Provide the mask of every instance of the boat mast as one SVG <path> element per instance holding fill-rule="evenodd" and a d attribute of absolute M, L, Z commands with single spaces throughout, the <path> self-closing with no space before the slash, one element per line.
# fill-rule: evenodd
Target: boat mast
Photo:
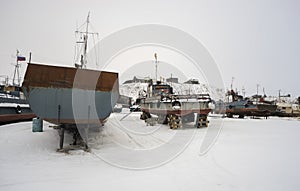
<path fill-rule="evenodd" d="M 157 82 L 157 62 L 158 64 L 157 57 L 157 53 L 154 54 L 155 60 L 155 70 L 156 80 L 156 84 Z"/>
<path fill-rule="evenodd" d="M 233 90 L 233 85 L 234 77 L 232 77 L 231 84 L 231 90 Z"/>
<path fill-rule="evenodd" d="M 257 90 L 256 94 L 257 92 L 256 97 L 256 106 L 258 102 L 259 101 L 258 96 L 259 98 L 258 94 L 258 90 L 260 85 L 258 83 L 257 86 Z"/>
<path fill-rule="evenodd" d="M 246 94 L 245 90 L 244 85 L 242 88 L 243 98 L 245 98 L 245 92 Z"/>
<path fill-rule="evenodd" d="M 83 44 L 83 52 L 80 53 L 80 64 L 77 64 L 75 63 L 76 68 L 86 68 L 87 62 L 87 57 L 88 41 L 88 35 L 98 35 L 98 33 L 89 32 L 90 15 L 90 13 L 89 11 L 86 22 L 86 26 L 85 31 L 81 32 L 83 31 L 76 30 L 75 33 L 78 33 L 83 36 L 83 41 L 79 41 L 75 43 L 78 43 Z"/>
<path fill-rule="evenodd" d="M 83 61 L 81 65 L 81 68 L 86 68 L 87 60 L 87 55 L 86 57 L 87 53 L 87 49 L 88 37 L 88 30 L 89 20 L 90 12 L 89 12 L 87 17 L 86 26 L 86 31 L 84 37 L 84 48 L 83 57 Z"/>
<path fill-rule="evenodd" d="M 15 85 L 20 86 L 20 82 L 19 69 L 20 66 L 18 58 L 19 54 L 19 52 L 17 49 L 16 58 L 16 63 L 14 72 L 13 81 L 13 85 Z M 16 85 L 15 81 L 17 77 L 17 83 Z"/>

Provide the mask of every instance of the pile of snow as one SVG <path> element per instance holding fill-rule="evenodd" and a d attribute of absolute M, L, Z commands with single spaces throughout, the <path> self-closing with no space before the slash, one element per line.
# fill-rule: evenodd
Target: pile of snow
<path fill-rule="evenodd" d="M 132 97 L 134 101 L 135 100 L 139 97 L 139 92 L 143 91 L 143 90 L 147 91 L 148 83 L 129 83 L 125 84 L 122 84 L 119 88 L 119 90 L 120 94 L 125 96 Z"/>

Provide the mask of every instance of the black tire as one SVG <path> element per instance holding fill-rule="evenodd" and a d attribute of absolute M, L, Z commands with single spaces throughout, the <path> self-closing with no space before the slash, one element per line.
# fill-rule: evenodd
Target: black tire
<path fill-rule="evenodd" d="M 225 115 L 229 118 L 233 118 L 233 114 L 229 113 L 228 113 Z"/>
<path fill-rule="evenodd" d="M 19 114 L 23 113 L 22 112 L 22 110 L 20 106 L 18 104 L 16 108 L 16 113 Z"/>

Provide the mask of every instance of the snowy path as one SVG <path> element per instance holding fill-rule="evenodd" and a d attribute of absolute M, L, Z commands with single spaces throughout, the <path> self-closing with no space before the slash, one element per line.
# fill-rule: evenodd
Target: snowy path
<path fill-rule="evenodd" d="M 44 133 L 31 133 L 31 122 L 26 122 L 0 126 L 0 190 L 73 190 L 174 190 L 298 190 L 299 186 L 300 156 L 299 146 L 300 142 L 300 121 L 296 120 L 273 118 L 267 120 L 263 119 L 224 119 L 221 132 L 211 150 L 204 155 L 200 155 L 200 148 L 207 129 L 196 129 L 189 127 L 177 131 L 172 131 L 166 126 L 148 126 L 142 121 L 137 121 L 138 113 L 131 115 L 122 121 L 123 128 L 117 128 L 118 119 L 123 116 L 113 114 L 99 136 L 100 140 L 97 147 L 93 149 L 91 153 L 82 151 L 75 151 L 70 154 L 56 153 L 59 139 L 57 131 L 49 128 L 47 123 L 44 123 Z M 177 147 L 183 141 L 189 141 L 180 153 L 161 166 L 144 170 L 135 170 L 116 167 L 110 163 L 120 163 L 121 159 L 128 162 L 122 165 L 135 164 L 148 165 L 150 161 L 159 161 L 159 156 L 163 157 L 175 153 L 148 153 L 169 144 L 173 147 Z M 212 129 L 220 124 L 223 119 L 214 117 L 210 119 L 210 125 Z M 184 139 L 173 138 L 178 134 Z M 146 152 L 145 155 L 139 155 L 138 152 Z M 66 137 L 66 142 L 70 141 L 70 137 Z M 116 161 L 103 161 L 107 159 Z M 193 136 L 189 140 L 191 132 Z"/>

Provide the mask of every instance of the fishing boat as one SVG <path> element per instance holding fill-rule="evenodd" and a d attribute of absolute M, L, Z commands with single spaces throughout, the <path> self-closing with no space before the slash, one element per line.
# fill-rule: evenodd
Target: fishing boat
<path fill-rule="evenodd" d="M 176 129 L 182 127 L 182 124 L 185 123 L 195 122 L 195 126 L 198 128 L 203 127 L 207 127 L 209 122 L 207 118 L 208 115 L 211 110 L 209 104 L 211 101 L 209 94 L 182 95 L 173 94 L 172 87 L 167 84 L 160 84 L 160 81 L 155 84 L 150 84 L 147 96 L 141 99 L 141 109 L 142 113 L 140 118 L 147 121 L 147 119 L 152 117 L 152 115 L 158 116 L 158 122 L 164 124 L 168 124 L 171 129 Z"/>
<path fill-rule="evenodd" d="M 232 90 L 228 91 L 226 95 L 227 99 L 226 106 L 226 113 L 227 117 L 231 118 L 235 115 L 239 115 L 239 118 L 243 118 L 246 116 L 259 116 L 266 117 L 274 115 L 276 111 L 277 107 L 275 103 L 276 102 L 269 102 L 265 100 L 263 96 L 259 95 L 255 95 L 250 98 L 245 98 L 241 95 L 240 95 L 232 89 Z"/>
<path fill-rule="evenodd" d="M 0 85 L 0 125 L 17 122 L 23 121 L 27 121 L 32 120 L 32 118 L 36 117 L 36 116 L 32 111 L 27 101 L 22 95 L 21 88 L 17 86 L 10 86 Z M 14 90 L 12 91 L 7 91 L 7 89 Z"/>
<path fill-rule="evenodd" d="M 77 129 L 79 127 L 89 128 L 91 124 L 99 125 L 103 125 L 111 113 L 119 97 L 119 92 L 118 73 L 106 71 L 102 71 L 86 69 L 87 61 L 88 36 L 95 33 L 88 32 L 89 16 L 88 14 L 84 33 L 78 30 L 76 32 L 80 34 L 81 36 L 77 43 L 83 46 L 82 51 L 79 56 L 79 63 L 75 62 L 75 67 L 67 67 L 47 65 L 48 64 L 33 63 L 29 61 L 22 86 L 23 91 L 29 102 L 31 108 L 37 116 L 51 123 L 59 125 L 60 129 L 62 130 L 61 134 L 60 148 L 63 148 L 63 137 L 64 129 L 69 128 Z M 74 134 L 79 134 L 76 130 Z"/>
<path fill-rule="evenodd" d="M 231 118 L 235 115 L 239 115 L 239 118 L 243 118 L 246 116 L 253 116 L 251 117 L 258 116 L 266 117 L 270 116 L 275 115 L 277 107 L 274 100 L 270 101 L 266 100 L 265 98 L 267 97 L 263 88 L 264 96 L 258 94 L 258 89 L 259 85 L 257 85 L 257 93 L 249 98 L 250 97 L 245 97 L 245 92 L 244 87 L 242 90 L 244 95 L 243 96 L 238 93 L 239 92 L 233 90 L 233 85 L 234 77 L 232 77 L 231 88 L 225 95 L 226 99 L 226 104 L 225 102 L 226 110 L 225 112 L 227 117 Z"/>
<path fill-rule="evenodd" d="M 24 61 L 27 59 L 24 57 L 19 55 L 19 51 L 17 50 L 16 62 L 15 66 L 14 75 L 12 82 L 10 81 L 8 76 L 1 76 L 0 89 L 0 125 L 16 122 L 22 121 L 33 120 L 31 119 L 35 117 L 35 115 L 30 108 L 28 102 L 25 98 L 21 89 L 20 84 L 20 74 L 19 76 L 20 61 Z M 4 80 L 2 80 L 2 77 L 3 77 Z"/>
<path fill-rule="evenodd" d="M 253 95 L 250 99 L 251 100 L 253 105 L 256 106 L 257 110 L 250 115 L 255 116 L 262 116 L 266 117 L 275 115 L 277 108 L 277 104 L 276 106 L 275 100 L 268 100 L 268 96 L 267 98 L 266 94 L 262 95 L 255 94 L 257 95 Z"/>
<path fill-rule="evenodd" d="M 168 124 L 171 129 L 176 129 L 182 127 L 182 124 L 185 123 L 195 122 L 195 126 L 198 128 L 203 127 L 207 127 L 209 122 L 207 118 L 208 115 L 211 110 L 210 105 L 211 99 L 209 94 L 180 95 L 174 94 L 173 89 L 169 84 L 162 83 L 156 79 L 156 84 L 151 79 L 149 82 L 148 88 L 144 95 L 140 99 L 141 110 L 142 112 L 140 119 L 147 121 L 154 115 L 158 116 L 158 122 L 164 124 Z M 156 74 L 157 72 L 157 55 L 155 52 Z"/>
<path fill-rule="evenodd" d="M 280 117 L 300 117 L 300 107 L 299 103 L 300 99 L 298 97 L 298 102 L 288 102 L 284 100 L 279 100 L 281 101 L 277 102 L 277 110 L 276 115 Z"/>
<path fill-rule="evenodd" d="M 51 123 L 59 125 L 62 124 L 76 124 L 99 123 L 103 124 L 109 116 L 118 98 L 118 74 L 104 71 L 99 71 L 77 68 L 66 67 L 45 65 L 45 64 L 28 63 L 27 69 L 22 87 L 25 95 L 28 99 L 31 108 L 37 116 Z M 92 111 L 96 108 L 95 112 Z"/>

